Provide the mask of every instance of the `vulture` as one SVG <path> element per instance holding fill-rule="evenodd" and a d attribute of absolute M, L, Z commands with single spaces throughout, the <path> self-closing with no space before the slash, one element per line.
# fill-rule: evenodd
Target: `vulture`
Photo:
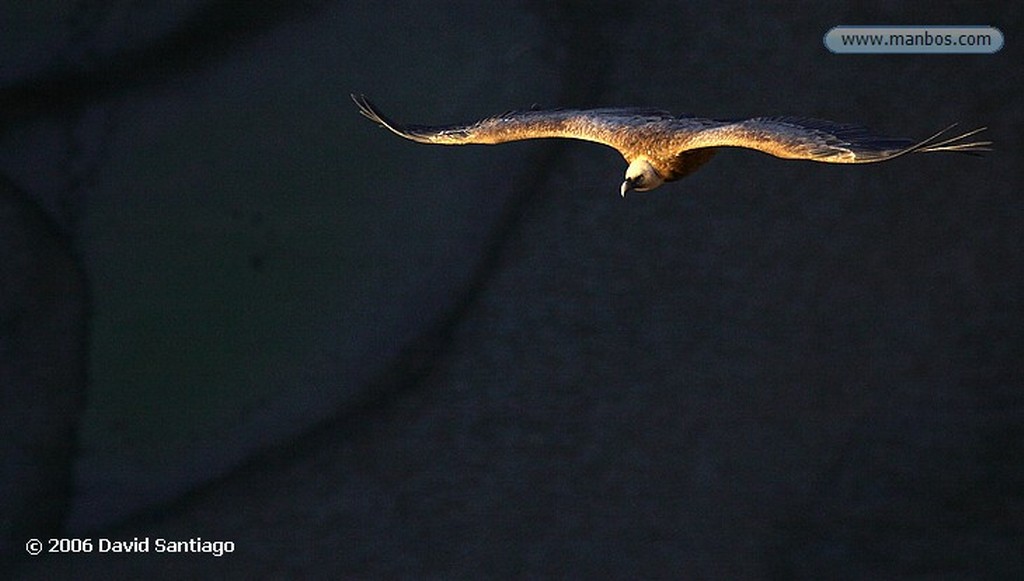
<path fill-rule="evenodd" d="M 987 128 L 983 127 L 948 137 L 955 123 L 921 141 L 881 136 L 861 126 L 805 117 L 775 116 L 727 120 L 717 120 L 685 115 L 677 116 L 661 110 L 647 108 L 546 109 L 514 110 L 471 123 L 433 126 L 396 123 L 387 117 L 363 95 L 351 94 L 352 98 L 363 116 L 402 137 L 420 143 L 444 145 L 493 144 L 540 138 L 567 138 L 599 143 L 617 149 L 628 164 L 619 192 L 623 197 L 630 191 L 645 192 L 693 173 L 712 158 L 719 148 L 732 147 L 752 149 L 780 158 L 842 164 L 874 163 L 890 160 L 911 153 L 954 152 L 973 154 L 990 150 L 991 141 L 967 141 Z"/>

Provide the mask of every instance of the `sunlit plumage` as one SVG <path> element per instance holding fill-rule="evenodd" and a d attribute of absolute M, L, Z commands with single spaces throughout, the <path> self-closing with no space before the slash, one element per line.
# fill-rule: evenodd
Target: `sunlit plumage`
<path fill-rule="evenodd" d="M 568 138 L 600 143 L 617 149 L 629 164 L 619 192 L 624 196 L 627 191 L 648 191 L 692 173 L 709 160 L 720 147 L 736 147 L 757 150 L 779 158 L 808 160 L 829 163 L 869 163 L 885 161 L 910 153 L 952 152 L 976 153 L 990 150 L 991 141 L 966 141 L 987 128 L 983 127 L 944 139 L 954 124 L 921 141 L 879 136 L 860 126 L 802 117 L 760 117 L 732 120 L 717 120 L 675 115 L 655 109 L 635 108 L 563 109 L 511 111 L 469 124 L 432 126 L 398 124 L 385 117 L 365 96 L 352 94 L 352 98 L 364 116 L 402 137 L 421 143 L 446 145 L 489 144 L 540 138 Z"/>

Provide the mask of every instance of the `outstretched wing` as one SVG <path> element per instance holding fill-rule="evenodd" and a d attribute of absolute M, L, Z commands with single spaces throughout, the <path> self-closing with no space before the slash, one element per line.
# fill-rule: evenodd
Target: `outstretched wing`
<path fill-rule="evenodd" d="M 364 116 L 402 137 L 421 143 L 448 145 L 481 144 L 493 144 L 530 139 L 549 138 L 569 138 L 599 143 L 616 148 L 623 152 L 632 140 L 631 130 L 647 123 L 654 123 L 674 119 L 671 114 L 659 110 L 636 108 L 613 108 L 582 110 L 567 109 L 511 111 L 470 124 L 433 126 L 398 124 L 383 115 L 365 96 L 353 94 L 352 98 Z"/>
<path fill-rule="evenodd" d="M 825 120 L 795 117 L 760 117 L 733 122 L 728 122 L 696 132 L 682 131 L 674 144 L 678 152 L 707 147 L 737 147 L 753 149 L 781 158 L 809 160 L 830 163 L 868 163 L 888 160 L 912 152 L 930 152 L 949 151 L 967 153 L 977 153 L 990 150 L 991 141 L 966 141 L 987 128 L 983 127 L 949 138 L 942 138 L 955 124 L 948 127 L 926 139 L 917 142 L 907 139 L 878 136 L 861 126 L 837 123 Z"/>

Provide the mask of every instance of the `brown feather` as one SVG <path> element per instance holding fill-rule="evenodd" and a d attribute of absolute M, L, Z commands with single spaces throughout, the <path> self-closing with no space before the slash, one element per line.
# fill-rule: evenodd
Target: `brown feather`
<path fill-rule="evenodd" d="M 666 182 L 688 175 L 709 161 L 719 147 L 751 148 L 783 159 L 801 159 L 829 163 L 867 163 L 884 161 L 912 152 L 940 152 L 976 153 L 990 150 L 991 141 L 965 141 L 986 128 L 981 128 L 939 141 L 951 126 L 922 141 L 878 136 L 863 127 L 818 119 L 795 117 L 760 117 L 731 121 L 722 121 L 689 116 L 677 117 L 661 110 L 637 108 L 566 109 L 511 111 L 470 124 L 431 126 L 397 124 L 386 117 L 363 95 L 351 95 L 364 116 L 403 137 L 417 142 L 443 145 L 494 144 L 538 138 L 569 138 L 599 143 L 617 149 L 629 163 L 639 158 L 645 159 Z"/>

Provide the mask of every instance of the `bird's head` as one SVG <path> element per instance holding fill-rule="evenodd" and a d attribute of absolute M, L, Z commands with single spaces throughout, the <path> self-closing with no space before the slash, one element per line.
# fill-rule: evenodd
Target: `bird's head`
<path fill-rule="evenodd" d="M 620 188 L 620 193 L 624 197 L 628 191 L 634 191 L 643 192 L 655 189 L 664 183 L 664 179 L 645 158 L 637 158 L 631 162 L 626 171 L 625 175 L 625 179 Z"/>

